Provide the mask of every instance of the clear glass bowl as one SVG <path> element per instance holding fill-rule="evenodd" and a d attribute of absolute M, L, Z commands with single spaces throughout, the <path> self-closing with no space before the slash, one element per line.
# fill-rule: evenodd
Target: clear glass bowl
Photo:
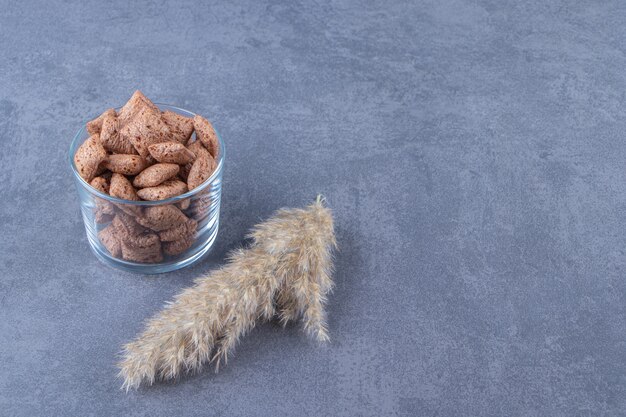
<path fill-rule="evenodd" d="M 69 163 L 74 176 L 79 197 L 81 210 L 88 240 L 95 255 L 104 263 L 116 268 L 137 273 L 152 274 L 168 272 L 188 266 L 200 259 L 212 248 L 219 230 L 219 216 L 221 199 L 222 175 L 225 153 L 225 146 L 218 131 L 219 151 L 216 169 L 208 180 L 194 189 L 178 196 L 159 201 L 133 201 L 119 199 L 100 192 L 93 188 L 80 176 L 74 163 L 74 155 L 79 147 L 89 136 L 84 123 L 71 143 L 69 154 Z M 107 230 L 115 216 L 119 215 L 119 219 L 135 219 L 145 225 L 145 214 L 163 210 L 176 211 L 163 206 L 174 206 L 191 219 L 189 223 L 195 230 L 188 233 L 183 244 L 165 242 L 161 243 L 163 259 L 151 257 L 144 259 L 144 253 L 131 251 L 123 255 L 115 248 L 111 253 L 105 245 Z M 196 116 L 191 112 L 168 104 L 155 103 L 163 111 L 168 110 L 189 117 Z M 152 235 L 161 233 L 148 231 L 145 236 L 139 236 L 141 248 L 153 247 L 155 243 Z M 142 262 L 128 260 L 130 259 L 146 260 Z"/>

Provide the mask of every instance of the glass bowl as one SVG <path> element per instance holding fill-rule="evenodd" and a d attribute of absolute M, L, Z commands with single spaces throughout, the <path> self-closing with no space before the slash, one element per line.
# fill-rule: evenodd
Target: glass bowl
<path fill-rule="evenodd" d="M 106 264 L 119 269 L 138 273 L 149 274 L 163 273 L 186 267 L 197 261 L 210 251 L 216 239 L 219 228 L 219 216 L 221 200 L 222 176 L 225 154 L 225 147 L 221 137 L 216 129 L 219 145 L 217 166 L 209 179 L 194 189 L 178 196 L 158 201 L 135 201 L 119 199 L 98 191 L 86 182 L 79 174 L 74 162 L 74 156 L 79 146 L 90 136 L 84 123 L 70 144 L 69 159 L 79 197 L 79 202 L 89 244 L 96 257 Z M 136 237 L 132 242 L 138 246 L 120 244 L 120 239 L 113 238 L 119 244 L 111 244 L 110 239 L 111 231 L 122 229 L 127 230 L 145 226 L 159 228 L 147 223 L 149 213 L 172 212 L 178 215 L 181 211 L 189 220 L 185 220 L 185 225 L 177 224 L 181 229 L 187 227 L 184 239 L 175 240 L 179 229 L 157 230 L 143 229 L 143 233 L 127 235 Z M 189 117 L 195 117 L 194 113 L 171 105 L 155 103 L 162 111 L 168 110 Z M 160 255 L 154 256 L 154 244 L 159 245 Z M 195 140 L 195 134 L 189 140 Z M 149 257 L 147 249 L 151 247 Z"/>

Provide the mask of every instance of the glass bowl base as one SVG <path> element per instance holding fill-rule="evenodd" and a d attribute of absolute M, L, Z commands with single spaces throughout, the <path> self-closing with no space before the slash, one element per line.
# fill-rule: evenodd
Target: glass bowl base
<path fill-rule="evenodd" d="M 99 260 L 108 266 L 129 272 L 144 274 L 157 274 L 169 272 L 181 269 L 191 265 L 199 260 L 205 255 L 209 253 L 215 243 L 218 232 L 219 226 L 217 223 L 205 243 L 190 253 L 186 257 L 168 262 L 167 261 L 153 264 L 131 262 L 116 258 L 111 256 L 109 252 L 103 247 L 99 241 L 95 242 L 88 238 L 90 246 L 93 252 Z"/>

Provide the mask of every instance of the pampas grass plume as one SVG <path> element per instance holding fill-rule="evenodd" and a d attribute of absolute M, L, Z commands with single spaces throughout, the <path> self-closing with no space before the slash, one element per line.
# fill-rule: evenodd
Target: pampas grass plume
<path fill-rule="evenodd" d="M 249 236 L 253 241 L 248 248 L 234 251 L 225 266 L 195 281 L 195 285 L 182 291 L 159 313 L 147 322 L 146 328 L 138 338 L 124 346 L 123 357 L 119 366 L 125 390 L 139 387 L 141 383 L 152 384 L 157 380 L 175 379 L 186 373 L 198 372 L 207 363 L 214 363 L 217 372 L 221 363 L 225 363 L 241 337 L 250 331 L 258 322 L 278 317 L 282 324 L 301 319 L 306 333 L 323 343 L 328 340 L 325 309 L 326 296 L 332 288 L 332 250 L 336 245 L 331 212 L 319 195 L 314 203 L 303 209 L 282 209 L 269 219 L 255 227 Z"/>

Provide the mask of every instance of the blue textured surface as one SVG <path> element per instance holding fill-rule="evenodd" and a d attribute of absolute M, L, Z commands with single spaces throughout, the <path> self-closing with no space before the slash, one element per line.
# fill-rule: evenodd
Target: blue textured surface
<path fill-rule="evenodd" d="M 422 2 L 302 2 L 252 1 L 209 6 L 190 2 L 138 2 L 131 8 L 126 1 L 0 2 L 0 230 L 0 414 L 9 416 L 62 415 L 242 415 L 607 416 L 626 415 L 626 233 L 626 159 L 624 103 L 626 80 L 626 10 L 623 2 L 499 1 L 441 0 Z M 88 247 L 65 154 L 72 136 L 87 116 L 123 102 L 138 87 L 154 100 L 176 104 L 208 116 L 218 126 L 230 150 L 225 172 L 221 231 L 215 251 L 204 261 L 184 271 L 153 278 L 117 272 L 98 263 Z M 126 394 L 120 391 L 114 364 L 121 345 L 135 336 L 146 319 L 197 275 L 219 264 L 251 226 L 281 206 L 302 206 L 323 191 L 335 213 L 340 250 L 336 264 L 336 290 L 329 303 L 331 344 L 320 348 L 303 336 L 298 327 L 260 326 L 243 340 L 228 368 Z"/>

